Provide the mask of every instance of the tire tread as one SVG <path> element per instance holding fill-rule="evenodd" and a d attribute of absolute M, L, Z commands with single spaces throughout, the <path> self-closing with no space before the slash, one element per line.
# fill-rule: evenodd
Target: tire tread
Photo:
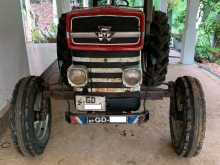
<path fill-rule="evenodd" d="M 33 157 L 38 155 L 42 153 L 47 143 L 48 142 L 45 143 L 43 147 L 39 149 L 39 145 L 37 145 L 35 140 L 33 138 L 33 128 L 30 128 L 32 121 L 29 115 L 31 108 L 30 102 L 33 97 L 33 90 L 37 91 L 38 90 L 42 88 L 43 89 L 44 88 L 40 85 L 44 82 L 43 81 L 40 77 L 31 76 L 24 78 L 19 81 L 16 86 L 13 93 L 12 104 L 12 109 L 10 113 L 10 127 L 12 135 L 12 140 L 18 151 L 23 155 L 29 157 Z"/>
<path fill-rule="evenodd" d="M 184 157 L 193 157 L 199 154 L 202 148 L 203 142 L 205 136 L 206 122 L 206 109 L 204 93 L 202 89 L 202 87 L 199 81 L 195 78 L 188 76 L 183 76 L 185 77 L 178 78 L 175 84 L 175 86 L 179 85 L 179 83 L 183 83 L 184 84 L 185 96 L 186 115 L 186 119 L 184 124 L 185 126 L 184 132 L 182 138 L 181 144 L 177 145 L 175 143 L 174 136 L 173 138 L 174 131 L 172 126 L 170 127 L 171 135 L 172 142 L 174 147 L 177 154 Z M 172 105 L 175 100 L 171 99 L 171 109 L 176 107 Z M 172 124 L 172 122 L 169 123 Z"/>
<path fill-rule="evenodd" d="M 153 21 L 151 25 L 151 36 L 147 39 L 145 48 L 144 49 L 142 56 L 142 64 L 145 68 L 143 74 L 143 83 L 147 86 L 154 86 L 161 85 L 162 82 L 166 79 L 167 69 L 169 61 L 169 53 L 170 33 L 170 28 L 168 22 L 168 18 L 165 13 L 164 13 L 160 11 L 154 11 Z M 156 58 L 156 63 L 154 64 L 151 55 L 155 60 Z"/>

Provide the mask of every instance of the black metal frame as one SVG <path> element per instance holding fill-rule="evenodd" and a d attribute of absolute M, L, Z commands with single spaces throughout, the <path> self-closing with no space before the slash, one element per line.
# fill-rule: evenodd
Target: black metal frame
<path fill-rule="evenodd" d="M 68 111 L 66 112 L 65 113 L 65 120 L 69 123 L 71 123 L 71 116 L 84 116 L 89 117 L 94 116 L 92 117 L 103 116 L 111 116 L 116 114 L 114 114 L 103 112 L 96 112 L 95 114 L 93 113 L 75 113 Z M 138 114 L 138 112 L 131 114 L 122 114 L 125 116 L 132 116 L 136 115 L 139 116 L 138 124 L 141 124 L 147 122 L 149 119 L 149 112 L 147 111 L 144 111 L 140 112 Z M 123 124 L 121 123 L 113 123 L 116 124 Z M 120 116 L 122 115 L 121 113 Z"/>
<path fill-rule="evenodd" d="M 65 112 L 65 119 L 68 123 L 72 123 L 73 124 L 71 121 L 71 117 L 74 116 L 79 116 L 77 117 L 83 116 L 87 118 L 87 121 L 89 116 L 110 116 L 114 115 L 131 116 L 136 115 L 134 116 L 139 116 L 138 122 L 139 124 L 147 122 L 149 119 L 149 113 L 147 109 L 145 107 L 145 102 L 147 99 L 150 100 L 160 100 L 166 97 L 172 97 L 174 92 L 174 81 L 173 83 L 172 81 L 167 83 L 161 84 L 167 87 L 166 88 L 158 87 L 150 87 L 142 86 L 140 92 L 128 92 L 116 94 L 114 93 L 100 93 L 80 92 L 74 92 L 73 88 L 63 85 L 62 82 L 52 85 L 48 86 L 46 90 L 45 91 L 46 97 L 52 97 L 56 99 L 66 100 L 68 104 L 68 108 Z M 120 111 L 118 112 L 104 111 L 106 112 L 92 112 L 94 113 L 86 112 L 80 112 L 76 111 L 72 112 L 70 107 L 70 103 L 69 100 L 75 100 L 75 96 L 78 94 L 81 95 L 106 96 L 110 97 L 112 96 L 117 98 L 136 97 L 142 99 L 140 100 L 144 100 L 143 105 L 144 103 L 144 109 L 140 109 L 137 111 L 124 113 Z"/>
<path fill-rule="evenodd" d="M 160 100 L 166 97 L 170 97 L 172 95 L 173 87 L 173 82 L 169 82 L 167 83 L 161 84 L 168 87 L 167 88 L 157 87 L 147 87 L 142 85 L 141 90 L 140 92 L 134 92 L 114 93 L 104 93 L 96 92 L 98 93 L 82 92 L 75 92 L 73 88 L 72 87 L 63 85 L 62 83 L 48 86 L 45 91 L 46 96 L 51 97 L 62 100 L 69 100 L 74 99 L 77 94 L 81 95 L 100 96 L 104 96 L 108 95 L 109 97 L 122 98 L 131 97 L 135 97 L 139 98 L 143 100 L 145 99 L 154 100 Z"/>
<path fill-rule="evenodd" d="M 45 88 L 44 92 L 44 96 L 62 100 L 66 100 L 68 104 L 68 107 L 66 111 L 66 118 L 67 122 L 71 122 L 70 121 L 71 116 L 78 116 L 82 115 L 87 116 L 91 115 L 91 113 L 86 113 L 85 111 L 83 115 L 82 113 L 77 111 L 71 112 L 70 100 L 75 100 L 75 96 L 78 95 L 102 96 L 104 96 L 118 98 L 133 98 L 131 97 L 138 98 L 145 101 L 141 103 L 145 104 L 146 99 L 147 100 L 160 100 L 166 97 L 172 97 L 174 93 L 174 82 L 172 81 L 165 83 L 161 84 L 161 86 L 157 87 L 149 87 L 142 85 L 140 91 L 135 92 L 113 93 L 99 93 L 101 92 L 92 93 L 84 91 L 80 92 L 75 92 L 73 88 L 71 86 L 64 84 L 64 83 L 61 76 L 59 72 L 57 72 L 59 67 L 59 66 L 56 60 L 41 76 L 45 83 L 44 84 Z M 139 109 L 138 111 L 123 113 L 121 111 L 117 112 L 105 111 L 107 112 L 93 112 L 93 115 L 99 116 L 104 115 L 121 115 L 126 116 L 133 115 L 137 115 L 143 119 L 138 122 L 138 123 L 142 123 L 147 121 L 149 119 L 149 115 L 148 111 L 144 105 L 144 109 Z M 53 79 L 49 76 L 53 74 L 57 74 L 59 75 L 55 76 L 55 80 L 51 81 Z"/>

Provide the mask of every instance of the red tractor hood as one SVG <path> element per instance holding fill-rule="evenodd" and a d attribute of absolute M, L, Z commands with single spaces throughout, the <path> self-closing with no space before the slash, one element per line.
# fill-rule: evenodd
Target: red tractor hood
<path fill-rule="evenodd" d="M 139 51 L 143 49 L 144 43 L 145 21 L 145 17 L 143 12 L 139 10 L 129 9 L 125 8 L 121 8 L 109 6 L 110 7 L 99 7 L 87 9 L 77 9 L 67 14 L 66 19 L 66 25 L 68 47 L 73 50 L 84 51 Z M 133 35 L 133 38 L 125 38 L 130 35 Z M 138 33 L 138 38 L 136 41 L 134 38 Z M 81 40 L 76 36 L 83 36 Z M 134 18 L 136 19 L 136 24 L 135 22 Z M 134 33 L 132 29 L 135 29 Z M 120 38 L 116 38 L 117 35 Z M 95 39 L 98 42 L 94 42 Z M 136 27 L 136 29 L 134 28 L 132 26 Z M 113 39 L 110 37 L 113 36 Z M 83 42 L 87 41 L 89 42 Z"/>

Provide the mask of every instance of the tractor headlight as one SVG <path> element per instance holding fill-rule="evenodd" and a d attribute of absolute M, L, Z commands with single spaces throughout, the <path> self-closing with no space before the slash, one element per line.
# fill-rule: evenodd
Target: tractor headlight
<path fill-rule="evenodd" d="M 134 87 L 141 84 L 142 80 L 142 73 L 140 69 L 138 68 L 128 68 L 124 70 L 123 73 L 123 77 L 122 75 L 123 80 L 123 84 L 128 87 Z"/>
<path fill-rule="evenodd" d="M 71 86 L 76 87 L 82 87 L 86 85 L 88 80 L 88 73 L 87 69 L 83 66 L 76 66 L 72 65 L 68 68 L 67 75 L 68 81 Z"/>

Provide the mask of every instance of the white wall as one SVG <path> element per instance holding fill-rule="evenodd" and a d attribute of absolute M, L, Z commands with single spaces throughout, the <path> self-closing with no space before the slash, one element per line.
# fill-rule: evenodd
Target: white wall
<path fill-rule="evenodd" d="M 0 110 L 6 104 L 8 99 L 10 99 L 11 94 L 15 84 L 20 78 L 29 74 L 28 62 L 26 54 L 24 34 L 23 29 L 21 12 L 20 7 L 20 0 L 0 0 Z"/>
<path fill-rule="evenodd" d="M 27 47 L 29 66 L 31 75 L 35 75 L 38 76 L 42 74 L 50 65 L 51 64 L 56 60 L 57 56 L 56 48 L 56 44 L 51 43 L 45 44 L 46 43 L 41 44 L 27 43 Z"/>

